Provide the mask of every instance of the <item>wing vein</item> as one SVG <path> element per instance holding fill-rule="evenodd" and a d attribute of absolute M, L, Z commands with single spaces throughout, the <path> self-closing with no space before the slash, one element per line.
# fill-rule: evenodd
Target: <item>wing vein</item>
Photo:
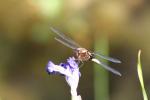
<path fill-rule="evenodd" d="M 104 63 L 103 63 L 97 59 L 93 58 L 92 61 L 95 62 L 100 65 L 107 70 L 117 75 L 121 76 L 121 73 L 114 69 L 110 67 Z"/>
<path fill-rule="evenodd" d="M 121 63 L 121 61 L 115 58 L 110 57 L 102 55 L 103 54 L 93 53 L 95 55 L 106 60 L 116 63 Z"/>
<path fill-rule="evenodd" d="M 66 42 L 65 42 L 60 38 L 55 37 L 55 41 L 56 40 L 66 46 L 73 49 L 77 49 L 75 47 Z"/>
<path fill-rule="evenodd" d="M 82 47 L 70 38 L 65 35 L 65 34 L 60 32 L 54 28 L 52 27 L 50 27 L 51 30 L 64 40 L 70 44 L 77 48 L 80 47 Z"/>

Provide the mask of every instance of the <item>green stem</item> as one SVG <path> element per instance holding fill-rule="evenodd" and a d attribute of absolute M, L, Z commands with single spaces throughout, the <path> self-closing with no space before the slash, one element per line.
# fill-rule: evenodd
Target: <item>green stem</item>
<path fill-rule="evenodd" d="M 108 87 L 109 89 L 108 82 L 109 84 L 108 79 L 108 72 L 99 65 L 95 64 L 94 65 L 94 90 L 95 100 L 109 100 L 109 92 Z M 108 55 L 108 41 L 107 36 L 102 36 L 102 37 L 98 39 L 99 38 L 95 39 L 95 44 L 94 42 L 95 46 L 94 47 L 95 51 L 101 51 L 102 54 L 107 55 Z"/>

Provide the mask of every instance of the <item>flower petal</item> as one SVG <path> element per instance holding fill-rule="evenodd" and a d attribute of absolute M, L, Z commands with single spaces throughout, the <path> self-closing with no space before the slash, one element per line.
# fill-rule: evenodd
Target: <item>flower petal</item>
<path fill-rule="evenodd" d="M 76 62 L 74 57 L 69 57 L 69 59 L 67 59 L 67 61 L 72 68 L 78 68 L 78 65 L 80 65 Z"/>
<path fill-rule="evenodd" d="M 71 71 L 68 69 L 64 68 L 64 65 L 65 67 L 68 65 L 65 65 L 63 63 L 63 67 L 61 63 L 61 65 L 55 65 L 53 62 L 49 61 L 47 67 L 46 66 L 46 71 L 50 74 L 62 74 L 66 76 L 71 76 Z M 69 68 L 70 67 L 68 67 L 68 68 Z"/>
<path fill-rule="evenodd" d="M 79 78 L 81 75 L 79 71 L 78 65 L 79 65 L 78 61 L 77 63 L 74 57 L 70 57 L 67 59 L 67 63 L 60 63 L 59 65 L 55 65 L 53 62 L 49 61 L 47 67 L 47 69 L 46 69 L 48 73 L 53 74 L 53 73 L 55 74 L 59 74 L 57 73 L 64 75 L 66 80 L 68 84 L 71 88 L 71 94 L 73 95 L 77 95 L 77 91 L 76 91 L 78 86 L 79 80 Z"/>

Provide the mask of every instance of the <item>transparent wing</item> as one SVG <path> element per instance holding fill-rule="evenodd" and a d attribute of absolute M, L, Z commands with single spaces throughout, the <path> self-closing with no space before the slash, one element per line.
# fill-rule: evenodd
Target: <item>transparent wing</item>
<path fill-rule="evenodd" d="M 66 42 L 60 38 L 55 37 L 55 41 L 56 40 L 66 46 L 73 49 L 75 49 L 77 48 L 73 46 Z"/>
<path fill-rule="evenodd" d="M 115 58 L 110 57 L 102 55 L 103 54 L 96 53 L 92 53 L 95 55 L 106 60 L 116 63 L 121 63 L 121 61 Z"/>
<path fill-rule="evenodd" d="M 121 76 L 121 73 L 114 69 L 110 67 L 104 63 L 103 63 L 97 59 L 93 58 L 92 61 L 95 62 L 100 65 L 107 70 L 117 75 Z"/>
<path fill-rule="evenodd" d="M 70 38 L 65 35 L 65 34 L 60 32 L 54 28 L 52 27 L 49 28 L 61 38 L 63 39 L 62 42 L 64 39 L 66 43 L 67 42 L 74 47 L 77 48 L 82 47 Z"/>

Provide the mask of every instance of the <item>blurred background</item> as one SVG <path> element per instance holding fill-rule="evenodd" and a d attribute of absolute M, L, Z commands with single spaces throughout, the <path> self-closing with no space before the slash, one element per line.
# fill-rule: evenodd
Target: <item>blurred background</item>
<path fill-rule="evenodd" d="M 0 3 L 0 100 L 70 100 L 70 89 L 63 77 L 59 76 L 48 75 L 45 69 L 48 62 L 50 60 L 57 64 L 64 62 L 69 57 L 73 55 L 72 50 L 66 47 L 54 40 L 55 34 L 50 31 L 50 25 L 65 33 L 79 44 L 88 49 L 94 51 L 99 51 L 104 54 L 120 59 L 123 62 L 120 64 L 115 64 L 109 63 L 109 65 L 122 73 L 122 77 L 117 76 L 90 62 L 84 63 L 84 67 L 80 68 L 82 76 L 79 83 L 78 91 L 84 100 L 142 100 L 142 94 L 136 71 L 137 55 L 139 49 L 142 49 L 142 57 L 143 71 L 145 84 L 149 97 L 150 91 L 150 26 L 150 4 L 149 0 L 1 0 Z"/>

